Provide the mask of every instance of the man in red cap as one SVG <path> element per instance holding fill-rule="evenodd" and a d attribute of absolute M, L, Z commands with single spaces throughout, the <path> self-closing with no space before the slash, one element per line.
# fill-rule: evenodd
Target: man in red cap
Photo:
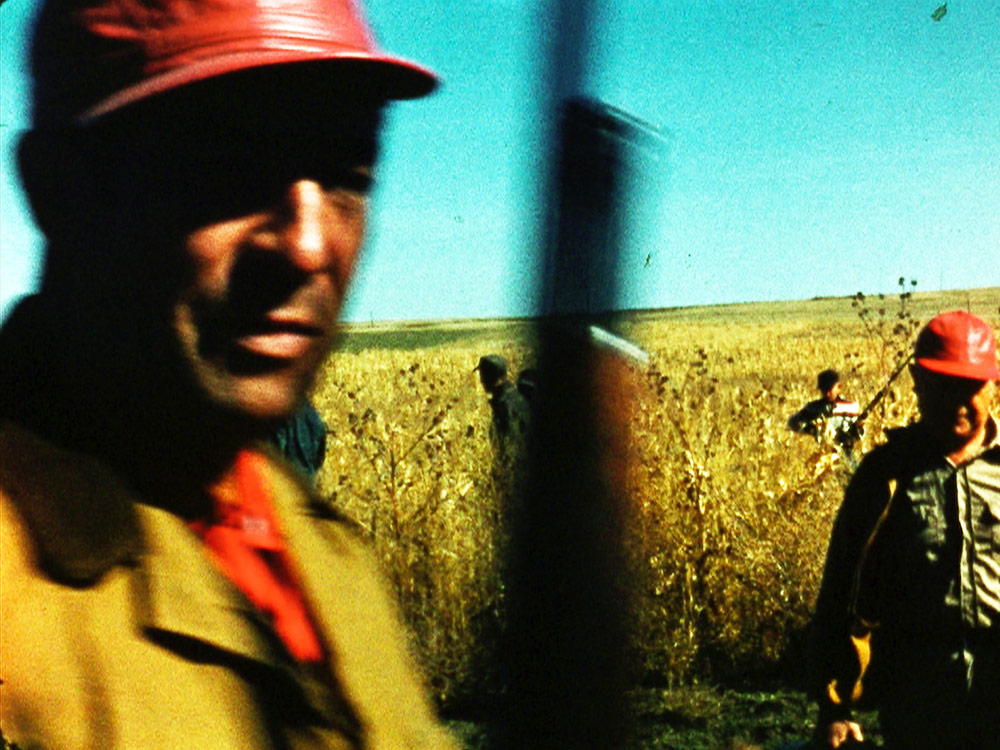
<path fill-rule="evenodd" d="M 850 483 L 834 526 L 813 624 L 814 692 L 821 708 L 817 735 L 822 746 L 839 747 L 862 741 L 862 731 L 851 715 L 854 707 L 878 708 L 880 726 L 889 748 L 901 750 L 942 749 L 989 750 L 1000 742 L 1000 441 L 997 418 L 991 414 L 998 378 L 996 342 L 987 323 L 964 311 L 939 314 L 919 333 L 911 372 L 920 411 L 920 421 L 889 433 L 887 443 L 866 456 Z M 867 650 L 871 661 L 863 671 L 858 656 Z"/>
<path fill-rule="evenodd" d="M 331 343 L 339 309 L 362 242 L 381 111 L 389 100 L 421 97 L 436 85 L 429 71 L 379 51 L 352 0 L 49 0 L 41 9 L 32 48 L 33 126 L 18 152 L 25 186 L 48 243 L 42 290 L 18 306 L 0 333 L 0 444 L 4 458 L 0 483 L 0 730 L 20 747 L 242 750 L 246 748 L 452 748 L 436 722 L 406 651 L 405 638 L 372 558 L 347 525 L 320 505 L 308 483 L 259 441 L 301 404 Z"/>

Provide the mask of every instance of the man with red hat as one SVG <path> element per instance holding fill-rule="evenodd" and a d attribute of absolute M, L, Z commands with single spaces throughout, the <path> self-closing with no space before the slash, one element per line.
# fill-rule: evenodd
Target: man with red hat
<path fill-rule="evenodd" d="M 856 707 L 878 708 L 880 728 L 890 749 L 954 748 L 988 750 L 1000 742 L 1000 440 L 997 417 L 991 413 L 999 377 L 994 333 L 984 321 L 964 311 L 939 314 L 918 335 L 911 372 L 920 412 L 917 423 L 889 432 L 887 441 L 864 459 L 848 487 L 834 527 L 813 622 L 813 690 L 821 708 L 817 733 L 821 746 L 834 748 L 862 741 L 862 730 L 851 713 Z"/>
<path fill-rule="evenodd" d="M 302 403 L 331 344 L 337 317 L 363 237 L 381 112 L 388 101 L 423 96 L 436 86 L 431 72 L 379 50 L 352 0 L 48 0 L 40 11 L 32 49 L 33 127 L 19 147 L 20 168 L 34 213 L 48 240 L 42 290 L 18 306 L 0 332 L 0 548 L 0 730 L 20 747 L 242 750 L 246 748 L 448 748 L 453 741 L 438 727 L 408 654 L 396 611 L 365 547 L 263 439 Z"/>

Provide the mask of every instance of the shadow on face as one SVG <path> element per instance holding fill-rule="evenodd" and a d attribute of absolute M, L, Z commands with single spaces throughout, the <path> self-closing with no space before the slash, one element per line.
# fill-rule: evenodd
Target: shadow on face
<path fill-rule="evenodd" d="M 947 443 L 965 444 L 982 435 L 993 403 L 996 387 L 995 382 L 958 377 L 937 373 L 916 365 L 910 368 L 914 383 L 914 388 L 921 414 L 921 422 L 931 430 L 932 435 Z"/>

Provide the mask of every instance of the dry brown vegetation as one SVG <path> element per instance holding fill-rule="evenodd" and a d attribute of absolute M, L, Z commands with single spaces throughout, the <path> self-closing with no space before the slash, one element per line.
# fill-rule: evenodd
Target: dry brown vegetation
<path fill-rule="evenodd" d="M 626 542 L 635 606 L 633 649 L 639 677 L 665 685 L 712 679 L 742 679 L 775 672 L 785 659 L 794 662 L 817 588 L 828 534 L 849 470 L 835 448 L 787 431 L 786 418 L 814 395 L 814 374 L 828 366 L 840 370 L 847 393 L 864 403 L 877 391 L 912 338 L 913 325 L 944 309 L 969 308 L 1000 328 L 1000 289 L 909 295 L 899 294 L 861 300 L 835 299 L 632 313 L 612 321 L 616 329 L 651 352 L 650 367 L 636 370 L 640 396 L 630 435 L 634 458 L 628 489 L 633 507 Z M 319 479 L 321 495 L 368 534 L 396 590 L 434 692 L 445 704 L 467 704 L 485 690 L 486 660 L 499 628 L 504 596 L 498 570 L 503 472 L 496 468 L 489 434 L 490 412 L 472 369 L 481 353 L 504 354 L 514 372 L 534 362 L 532 327 L 525 321 L 492 321 L 410 326 L 352 327 L 320 375 L 313 399 L 330 428 L 328 456 Z M 904 373 L 869 420 L 861 451 L 882 440 L 884 427 L 902 424 L 916 416 L 908 374 Z"/>

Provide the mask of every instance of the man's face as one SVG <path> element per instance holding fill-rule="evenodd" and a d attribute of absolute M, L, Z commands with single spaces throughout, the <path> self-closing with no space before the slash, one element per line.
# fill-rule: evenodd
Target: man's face
<path fill-rule="evenodd" d="M 996 389 L 996 382 L 955 377 L 932 372 L 915 365 L 911 370 L 921 415 L 921 423 L 931 430 L 931 434 L 947 445 L 964 446 L 981 436 L 988 420 Z"/>
<path fill-rule="evenodd" d="M 822 392 L 823 397 L 830 403 L 835 403 L 840 395 L 841 393 L 841 384 L 838 382 L 832 385 L 828 390 Z"/>
<path fill-rule="evenodd" d="M 255 416 L 270 417 L 288 413 L 303 396 L 331 344 L 337 318 L 363 237 L 367 209 L 366 188 L 340 184 L 323 184 L 316 179 L 303 177 L 284 185 L 284 195 L 270 207 L 201 226 L 187 235 L 183 250 L 191 263 L 192 274 L 185 288 L 179 289 L 173 312 L 175 330 L 182 351 L 200 386 L 214 401 Z M 368 182 L 371 164 L 354 164 L 346 168 L 359 185 Z"/>
<path fill-rule="evenodd" d="M 169 287 L 159 303 L 171 341 L 166 343 L 181 371 L 180 377 L 195 388 L 212 407 L 257 420 L 275 420 L 289 415 L 305 394 L 330 347 L 337 319 L 364 235 L 369 189 L 372 179 L 377 110 L 371 106 L 353 118 L 345 114 L 307 126 L 295 121 L 305 114 L 253 116 L 249 129 L 243 116 L 232 125 L 217 122 L 185 133 L 174 153 L 154 156 L 152 172 L 163 187 L 155 188 L 158 207 L 142 213 L 144 225 L 169 237 L 163 251 L 176 259 L 179 270 L 166 276 Z"/>

